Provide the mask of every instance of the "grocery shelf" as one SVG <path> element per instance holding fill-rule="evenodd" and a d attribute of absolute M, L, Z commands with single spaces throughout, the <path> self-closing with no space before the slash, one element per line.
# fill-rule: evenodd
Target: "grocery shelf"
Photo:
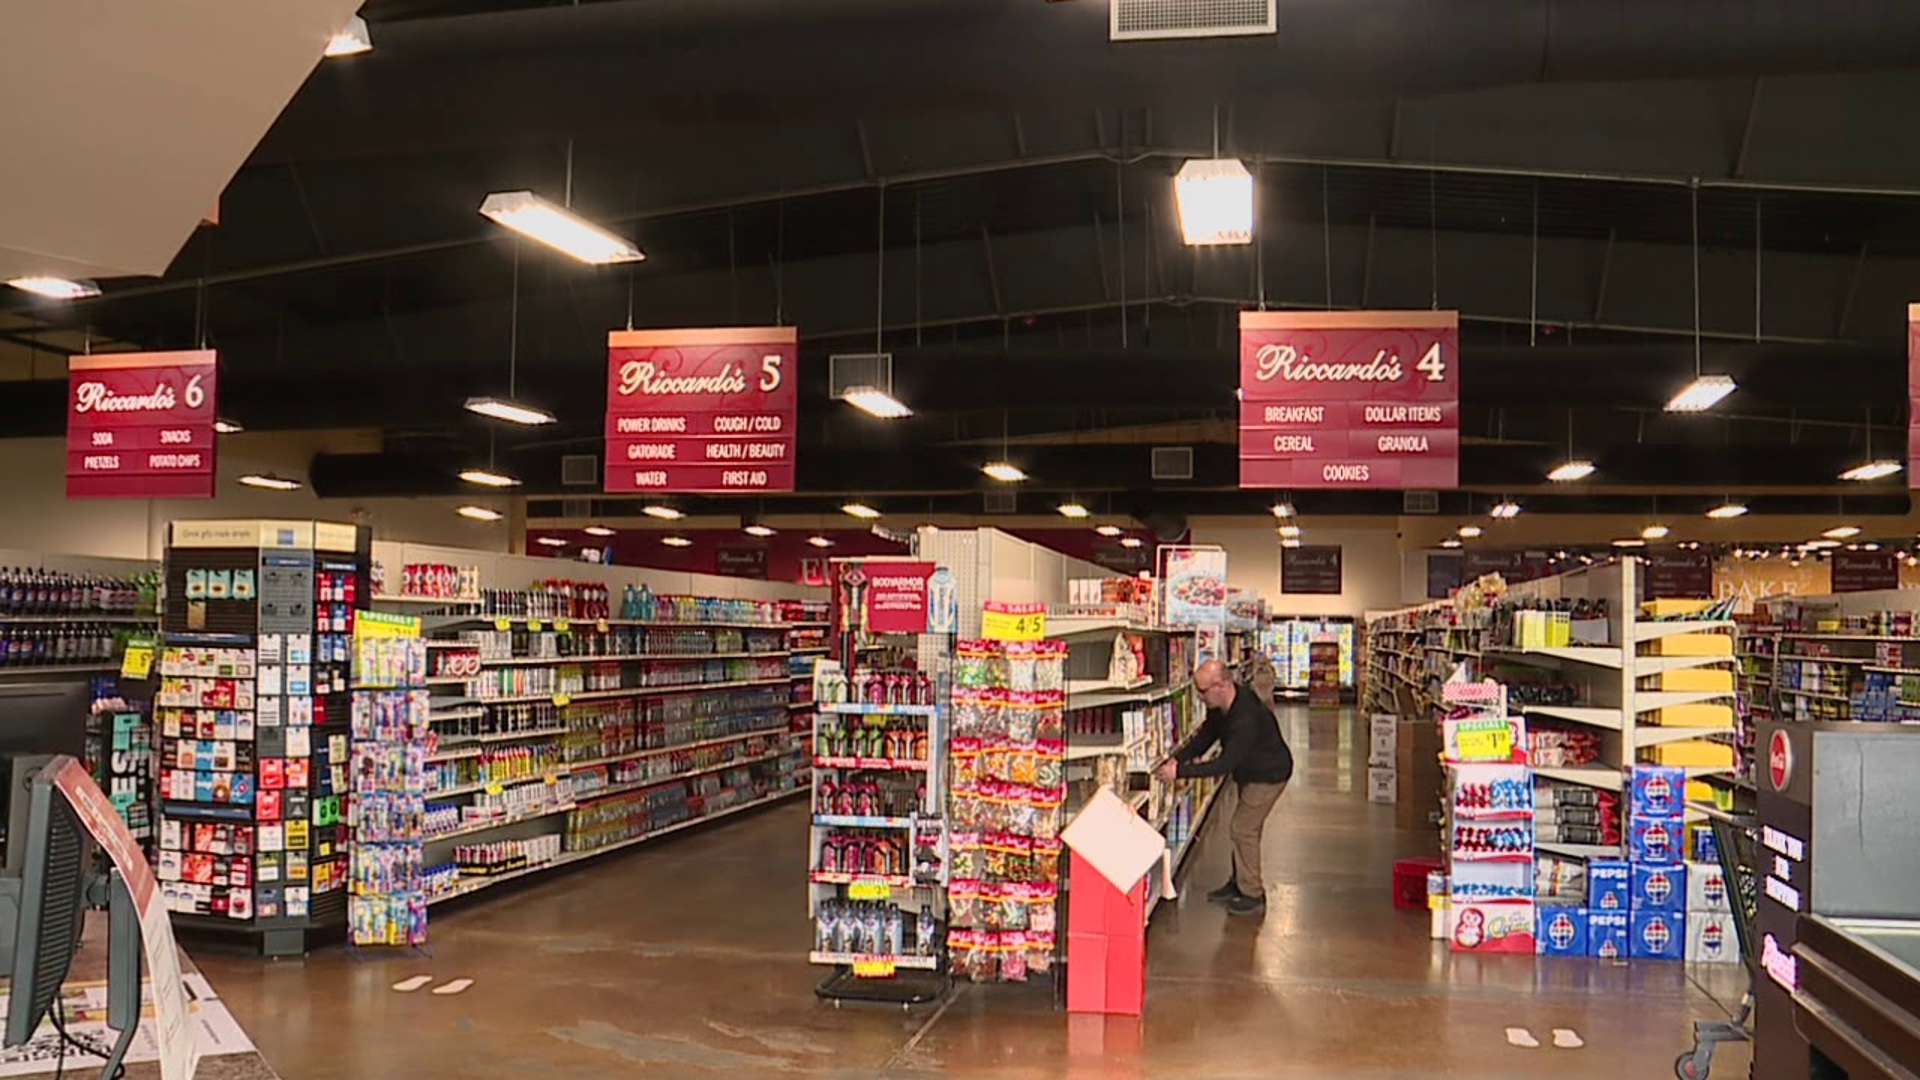
<path fill-rule="evenodd" d="M 485 751 L 476 745 L 471 747 L 459 747 L 449 750 L 439 751 L 429 755 L 425 759 L 427 763 L 434 763 L 471 758 L 481 756 Z"/>
<path fill-rule="evenodd" d="M 481 602 L 480 598 L 454 598 L 419 596 L 407 594 L 395 594 L 393 595 L 375 595 L 370 600 L 375 603 L 414 604 L 455 607 L 460 606 L 478 606 Z"/>
<path fill-rule="evenodd" d="M 428 719 L 430 723 L 436 723 L 457 720 L 482 718 L 485 714 L 484 709 L 462 709 L 439 713 L 430 713 Z"/>
<path fill-rule="evenodd" d="M 577 770 L 603 765 L 748 740 L 757 737 L 790 734 L 784 724 L 776 726 L 759 728 L 730 735 L 705 738 L 690 742 L 663 747 L 642 749 L 601 757 L 566 763 L 568 768 Z"/>
<path fill-rule="evenodd" d="M 457 746 L 472 743 L 490 743 L 507 742 L 563 735 L 569 730 L 562 726 L 525 731 L 489 733 L 459 736 L 443 739 L 443 743 L 447 743 Z"/>
<path fill-rule="evenodd" d="M 1112 616 L 1060 616 L 1048 615 L 1047 628 L 1047 637 L 1054 638 L 1100 633 L 1127 632 L 1161 634 L 1167 634 L 1177 632 L 1169 629 L 1149 626 Z"/>
<path fill-rule="evenodd" d="M 1663 727 L 1658 725 L 1642 724 L 1636 730 L 1636 747 L 1643 747 L 1708 738 L 1712 736 L 1732 734 L 1734 727 Z"/>
<path fill-rule="evenodd" d="M 1536 777 L 1595 787 L 1613 791 L 1624 790 L 1624 774 L 1620 769 L 1599 765 L 1583 765 L 1579 766 L 1549 767 L 1534 766 L 1533 771 Z"/>
<path fill-rule="evenodd" d="M 817 704 L 822 713 L 853 715 L 869 715 L 936 716 L 939 706 L 928 704 L 882 704 L 828 702 Z"/>
<path fill-rule="evenodd" d="M 909 875 L 882 875 L 840 872 L 814 871 L 809 873 L 809 880 L 816 884 L 850 885 L 856 883 L 883 884 L 893 888 L 912 888 L 915 880 Z"/>
<path fill-rule="evenodd" d="M 1633 625 L 1634 641 L 1643 643 L 1686 634 L 1731 630 L 1737 628 L 1733 620 L 1636 620 Z"/>
<path fill-rule="evenodd" d="M 687 778 L 723 770 L 777 759 L 788 755 L 793 750 L 789 748 L 751 757 L 734 759 L 689 770 L 680 771 L 669 774 L 629 781 L 590 791 L 575 793 L 574 799 L 576 803 L 584 803 L 644 789 Z"/>
<path fill-rule="evenodd" d="M 1851 698 L 1847 696 L 1789 687 L 1777 687 L 1778 693 L 1794 696 L 1818 700 L 1832 701 L 1851 704 Z"/>
<path fill-rule="evenodd" d="M 791 682 L 790 676 L 783 675 L 778 677 L 713 683 L 694 683 L 665 686 L 623 688 L 614 690 L 591 690 L 576 692 L 553 691 L 535 694 L 476 699 L 482 705 L 522 704 L 551 702 L 562 705 L 558 699 L 566 699 L 566 703 L 599 700 L 610 700 L 631 697 L 698 693 L 708 691 L 778 685 L 786 685 Z"/>
<path fill-rule="evenodd" d="M 1732 657 L 1724 655 L 1682 655 L 1678 656 L 1640 656 L 1635 658 L 1633 672 L 1635 676 L 1648 676 L 1675 670 L 1691 669 L 1732 662 Z"/>
<path fill-rule="evenodd" d="M 0 677 L 20 675 L 41 675 L 56 674 L 118 672 L 121 666 L 118 662 L 109 663 L 39 665 L 17 666 L 0 666 Z"/>
<path fill-rule="evenodd" d="M 908 817 L 862 815 L 816 814 L 812 817 L 815 825 L 835 827 L 896 828 L 912 827 L 913 819 Z"/>
<path fill-rule="evenodd" d="M 1588 726 L 1617 730 L 1622 730 L 1624 710 L 1616 708 L 1581 706 L 1531 705 L 1522 707 L 1521 712 L 1528 716 L 1536 716 L 1579 723 Z"/>
<path fill-rule="evenodd" d="M 1069 696 L 1085 694 L 1137 691 L 1153 685 L 1154 679 L 1149 676 L 1129 682 L 1123 682 L 1110 679 L 1097 679 L 1067 680 L 1066 689 Z"/>
<path fill-rule="evenodd" d="M 1530 659 L 1552 659 L 1601 667 L 1617 669 L 1623 667 L 1623 653 L 1620 648 L 1609 646 L 1563 646 L 1526 648 L 1496 647 L 1485 650 L 1490 654 L 1520 657 Z"/>
<path fill-rule="evenodd" d="M 158 622 L 159 616 L 155 613 L 95 613 L 73 614 L 0 614 L 0 625 L 17 624 L 55 624 L 100 623 L 135 625 Z"/>
<path fill-rule="evenodd" d="M 870 963 L 889 964 L 896 968 L 904 969 L 937 970 L 938 957 L 910 955 L 892 956 L 814 951 L 809 953 L 809 962 L 814 964 L 844 966 Z"/>
<path fill-rule="evenodd" d="M 1535 840 L 1535 849 L 1575 858 L 1619 858 L 1623 849 L 1617 845 L 1593 845 L 1565 843 Z"/>
<path fill-rule="evenodd" d="M 1635 696 L 1635 707 L 1637 712 L 1644 713 L 1665 708 L 1734 698 L 1737 691 L 1730 689 L 1721 691 L 1638 691 Z"/>
<path fill-rule="evenodd" d="M 1776 659 L 1781 662 L 1801 662 L 1853 666 L 1868 666 L 1873 662 L 1865 658 L 1827 656 L 1815 656 L 1796 654 L 1781 654 Z"/>
<path fill-rule="evenodd" d="M 466 823 L 452 830 L 424 835 L 422 840 L 429 845 L 557 815 L 574 809 L 576 804 L 570 801 L 542 808 L 535 811 Z"/>
<path fill-rule="evenodd" d="M 789 650 L 696 653 L 647 653 L 589 656 L 482 658 L 482 668 L 565 666 L 621 662 L 678 661 L 721 659 L 733 659 L 789 656 Z"/>
<path fill-rule="evenodd" d="M 836 757 L 816 756 L 813 760 L 813 765 L 818 768 L 830 768 L 866 770 L 928 771 L 930 766 L 927 760 L 854 757 Z"/>

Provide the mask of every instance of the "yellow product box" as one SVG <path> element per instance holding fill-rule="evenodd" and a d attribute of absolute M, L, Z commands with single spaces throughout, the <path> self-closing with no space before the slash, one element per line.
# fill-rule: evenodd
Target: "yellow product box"
<path fill-rule="evenodd" d="M 1690 779 L 1685 786 L 1685 796 L 1688 801 L 1701 802 L 1718 802 L 1718 789 L 1703 780 Z"/>
<path fill-rule="evenodd" d="M 1651 714 L 1651 722 L 1664 727 L 1731 728 L 1735 722 L 1731 706 L 1718 704 L 1688 704 L 1690 705 L 1671 706 L 1657 710 Z"/>
<path fill-rule="evenodd" d="M 1642 604 L 1643 616 L 1649 618 L 1662 618 L 1673 616 L 1698 614 L 1713 605 L 1714 601 L 1702 599 L 1679 599 L 1667 598 L 1648 601 Z"/>
<path fill-rule="evenodd" d="M 1724 668 L 1703 667 L 1678 669 L 1660 673 L 1658 677 L 1658 690 L 1671 692 L 1717 692 L 1732 693 L 1735 689 L 1734 673 Z"/>
<path fill-rule="evenodd" d="M 1732 656 L 1732 639 L 1730 635 L 1719 633 L 1697 633 L 1693 634 L 1681 634 L 1658 639 L 1650 643 L 1653 648 L 1653 655 L 1674 657 L 1681 656 Z"/>
<path fill-rule="evenodd" d="M 1733 748 L 1728 745 L 1700 740 L 1690 740 L 1654 746 L 1646 750 L 1648 759 L 1652 764 L 1685 767 L 1731 768 L 1735 765 Z"/>

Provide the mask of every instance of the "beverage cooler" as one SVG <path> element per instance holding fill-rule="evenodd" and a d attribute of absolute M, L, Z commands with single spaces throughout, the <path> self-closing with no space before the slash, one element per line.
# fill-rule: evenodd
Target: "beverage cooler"
<path fill-rule="evenodd" d="M 1292 618 L 1280 617 L 1269 622 L 1262 630 L 1262 646 L 1274 666 L 1278 692 L 1282 697 L 1307 697 L 1310 681 L 1312 643 L 1332 639 L 1338 648 L 1339 690 L 1342 699 L 1350 699 L 1354 691 L 1356 626 L 1350 618 Z"/>

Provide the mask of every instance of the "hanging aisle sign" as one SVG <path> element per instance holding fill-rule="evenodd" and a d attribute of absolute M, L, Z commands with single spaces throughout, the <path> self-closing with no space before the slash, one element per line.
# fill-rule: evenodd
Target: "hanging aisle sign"
<path fill-rule="evenodd" d="M 1240 486 L 1244 488 L 1454 488 L 1458 487 L 1458 312 L 1419 311 L 1375 312 L 1242 312 L 1240 327 Z"/>
<path fill-rule="evenodd" d="M 211 350 L 151 353 L 113 353 L 70 357 L 67 429 L 67 493 L 69 498 L 212 498 L 215 487 L 215 435 L 217 354 Z"/>
<path fill-rule="evenodd" d="M 617 331 L 609 333 L 605 491 L 609 493 L 700 493 L 794 491 L 795 482 L 797 330 L 791 327 Z"/>
<path fill-rule="evenodd" d="M 1907 340 L 1908 344 L 1909 444 L 1907 471 L 1910 489 L 1920 489 L 1920 475 L 1916 475 L 1915 462 L 1920 460 L 1920 304 L 1910 304 L 1908 310 L 1909 323 Z"/>

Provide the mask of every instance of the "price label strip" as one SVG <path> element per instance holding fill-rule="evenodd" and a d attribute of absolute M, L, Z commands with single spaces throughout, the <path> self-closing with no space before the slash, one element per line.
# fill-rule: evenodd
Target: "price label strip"
<path fill-rule="evenodd" d="M 857 978 L 890 978 L 894 976 L 896 967 L 894 959 L 857 959 L 852 965 L 852 973 Z"/>
<path fill-rule="evenodd" d="M 1046 609 L 1044 604 L 1012 604 L 990 601 L 983 606 L 982 637 L 987 640 L 1012 642 L 1041 640 L 1046 636 Z"/>
<path fill-rule="evenodd" d="M 848 898 L 854 900 L 887 900 L 891 895 L 892 889 L 890 884 L 884 881 L 864 880 L 856 880 L 848 885 Z"/>

